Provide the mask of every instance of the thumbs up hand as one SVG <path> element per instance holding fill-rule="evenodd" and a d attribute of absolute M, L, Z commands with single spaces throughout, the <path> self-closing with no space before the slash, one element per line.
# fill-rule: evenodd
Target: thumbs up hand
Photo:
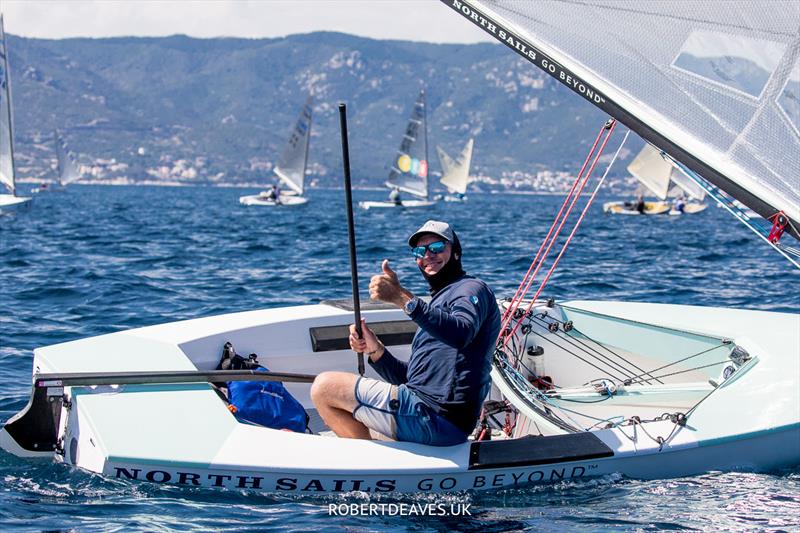
<path fill-rule="evenodd" d="M 389 260 L 384 259 L 381 266 L 384 275 L 391 279 L 397 281 L 397 275 L 389 266 Z"/>
<path fill-rule="evenodd" d="M 370 297 L 375 300 L 386 302 L 402 308 L 409 299 L 413 298 L 413 294 L 400 285 L 397 275 L 390 267 L 388 260 L 384 260 L 381 265 L 382 273 L 372 277 L 369 285 Z"/>

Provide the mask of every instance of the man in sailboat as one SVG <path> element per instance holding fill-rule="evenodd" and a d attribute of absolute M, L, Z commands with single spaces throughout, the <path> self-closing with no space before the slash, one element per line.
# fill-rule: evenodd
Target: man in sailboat
<path fill-rule="evenodd" d="M 683 194 L 679 194 L 673 201 L 672 209 L 677 212 L 682 213 L 685 211 L 686 201 Z"/>
<path fill-rule="evenodd" d="M 279 188 L 277 184 L 273 184 L 270 190 L 266 193 L 266 198 L 273 201 L 277 204 L 281 203 L 280 198 L 280 192 Z"/>
<path fill-rule="evenodd" d="M 500 328 L 500 316 L 496 300 L 490 288 L 482 281 L 465 273 L 461 264 L 461 245 L 452 227 L 444 222 L 429 220 L 408 239 L 418 267 L 429 285 L 432 299 L 425 302 L 402 286 L 386 260 L 382 264 L 382 273 L 372 277 L 370 284 L 370 297 L 400 307 L 419 327 L 413 341 L 410 359 L 406 362 L 396 359 L 362 320 L 363 338 L 358 338 L 354 324 L 350 328 L 350 347 L 369 356 L 369 364 L 385 381 L 362 377 L 347 372 L 324 372 L 317 377 L 311 389 L 311 397 L 325 423 L 340 437 L 370 439 L 371 431 L 392 439 L 441 446 L 463 443 L 475 427 L 483 401 L 489 391 L 491 360 Z"/>
<path fill-rule="evenodd" d="M 634 210 L 640 213 L 641 214 L 643 214 L 645 210 L 645 205 L 644 196 L 641 194 L 639 194 L 636 201 L 634 205 Z"/>
<path fill-rule="evenodd" d="M 389 197 L 389 201 L 394 203 L 397 207 L 402 205 L 402 203 L 400 195 L 400 191 L 398 187 L 393 187 L 393 188 L 390 192 Z"/>

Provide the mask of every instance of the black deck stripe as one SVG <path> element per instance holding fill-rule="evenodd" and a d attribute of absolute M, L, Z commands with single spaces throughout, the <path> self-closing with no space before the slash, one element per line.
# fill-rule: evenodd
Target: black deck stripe
<path fill-rule="evenodd" d="M 571 434 L 547 436 L 532 436 L 505 440 L 472 442 L 470 450 L 469 470 L 489 469 L 530 466 L 589 460 L 614 456 L 613 450 L 593 434 L 584 432 Z"/>
<path fill-rule="evenodd" d="M 373 322 L 369 323 L 369 328 L 376 334 L 383 344 L 387 346 L 410 345 L 417 330 L 417 325 L 410 320 L 394 320 L 396 321 Z M 344 350 L 350 349 L 349 340 L 349 325 L 340 325 L 338 326 L 326 326 L 309 328 L 313 352 Z"/>

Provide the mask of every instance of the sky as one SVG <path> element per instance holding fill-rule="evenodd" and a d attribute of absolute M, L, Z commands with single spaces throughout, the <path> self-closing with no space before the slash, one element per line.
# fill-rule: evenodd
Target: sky
<path fill-rule="evenodd" d="M 4 16 L 6 33 L 20 36 L 53 39 L 72 37 L 158 36 L 184 34 L 194 37 L 281 37 L 292 34 L 324 30 L 343 32 L 378 39 L 391 39 L 446 43 L 494 42 L 491 38 L 438 0 L 0 0 L 0 9 Z"/>

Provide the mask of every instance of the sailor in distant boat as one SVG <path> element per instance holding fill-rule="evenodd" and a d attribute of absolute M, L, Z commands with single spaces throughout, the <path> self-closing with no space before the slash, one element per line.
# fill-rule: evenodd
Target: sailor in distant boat
<path fill-rule="evenodd" d="M 402 206 L 402 203 L 400 195 L 400 191 L 398 187 L 395 187 L 390 191 L 389 196 L 389 201 L 394 203 L 394 204 L 398 206 Z"/>
<path fill-rule="evenodd" d="M 634 210 L 640 212 L 638 213 L 643 214 L 645 210 L 645 203 L 643 195 L 639 194 L 641 195 L 638 195 L 637 199 L 634 205 Z"/>
<path fill-rule="evenodd" d="M 675 198 L 673 202 L 672 209 L 680 213 L 683 213 L 685 209 L 686 203 L 684 196 L 681 194 Z"/>
<path fill-rule="evenodd" d="M 419 327 L 413 341 L 410 359 L 406 362 L 396 359 L 362 320 L 363 339 L 357 337 L 355 326 L 351 326 L 350 345 L 354 351 L 367 353 L 371 366 L 386 382 L 342 372 L 324 372 L 317 377 L 311 389 L 311 397 L 325 423 L 340 437 L 370 439 L 370 430 L 389 438 L 438 446 L 449 446 L 464 442 L 475 427 L 483 401 L 489 391 L 492 355 L 500 328 L 500 315 L 494 294 L 484 282 L 465 273 L 461 264 L 461 245 L 452 227 L 444 222 L 429 220 L 408 239 L 418 267 L 430 286 L 432 301 L 425 302 L 402 286 L 386 260 L 382 264 L 383 273 L 373 277 L 370 283 L 371 298 L 399 306 Z"/>
<path fill-rule="evenodd" d="M 276 203 L 280 203 L 280 190 L 278 184 L 272 184 L 271 189 L 264 193 L 266 199 L 274 201 Z"/>

